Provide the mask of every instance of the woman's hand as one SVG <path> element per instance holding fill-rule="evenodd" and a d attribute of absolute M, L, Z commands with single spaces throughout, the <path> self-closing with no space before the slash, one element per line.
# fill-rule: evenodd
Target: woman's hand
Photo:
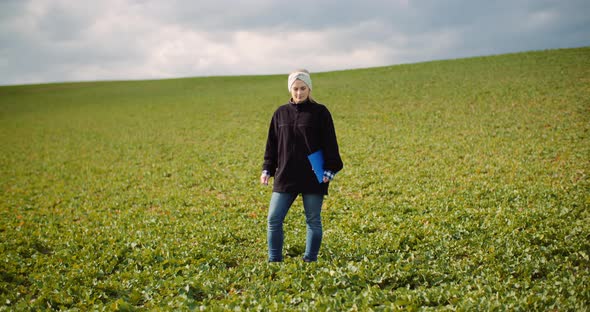
<path fill-rule="evenodd" d="M 260 177 L 260 183 L 264 185 L 268 185 L 269 179 L 270 179 L 270 175 L 266 172 L 264 170 Z"/>
<path fill-rule="evenodd" d="M 327 183 L 334 179 L 335 175 L 335 173 L 331 171 L 327 170 L 325 170 L 323 174 L 323 183 Z"/>

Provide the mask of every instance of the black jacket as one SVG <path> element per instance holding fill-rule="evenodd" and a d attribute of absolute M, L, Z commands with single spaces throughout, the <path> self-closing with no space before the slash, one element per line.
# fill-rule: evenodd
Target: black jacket
<path fill-rule="evenodd" d="M 270 124 L 264 158 L 263 170 L 267 170 L 274 179 L 273 192 L 328 194 L 328 183 L 319 183 L 312 170 L 307 155 L 322 149 L 324 156 L 324 169 L 337 172 L 344 168 L 339 152 L 333 121 L 330 113 L 324 105 L 308 100 L 299 104 L 290 103 L 280 106 L 274 113 Z"/>

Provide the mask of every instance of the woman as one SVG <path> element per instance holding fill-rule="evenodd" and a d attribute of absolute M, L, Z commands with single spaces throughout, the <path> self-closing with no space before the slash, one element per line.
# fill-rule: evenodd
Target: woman
<path fill-rule="evenodd" d="M 270 202 L 268 218 L 268 246 L 269 262 L 279 262 L 283 260 L 282 254 L 283 240 L 283 222 L 290 207 L 298 195 L 302 194 L 307 226 L 306 248 L 303 260 L 307 262 L 313 262 L 317 260 L 322 238 L 321 208 L 324 197 L 328 192 L 329 183 L 343 166 L 338 147 L 333 121 L 330 113 L 324 105 L 318 103 L 311 98 L 312 82 L 308 70 L 299 70 L 290 74 L 288 78 L 288 88 L 292 96 L 289 102 L 279 107 L 274 113 L 270 124 L 264 158 L 263 171 L 260 180 L 262 184 L 267 185 L 270 177 L 274 175 L 274 182 L 273 191 Z M 322 150 L 324 161 L 323 181 L 319 183 L 307 157 L 318 150 Z"/>

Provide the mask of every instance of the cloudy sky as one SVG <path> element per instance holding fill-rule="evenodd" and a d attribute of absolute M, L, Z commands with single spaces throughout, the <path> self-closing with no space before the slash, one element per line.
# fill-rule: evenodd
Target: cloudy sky
<path fill-rule="evenodd" d="M 128 0 L 0 0 L 0 85 L 66 81 L 145 79 L 196 76 L 269 74 L 286 73 L 293 69 L 304 67 L 314 72 L 377 66 L 534 50 L 590 46 L 590 0 L 584 0 L 368 0 L 362 1 L 340 0 Z"/>

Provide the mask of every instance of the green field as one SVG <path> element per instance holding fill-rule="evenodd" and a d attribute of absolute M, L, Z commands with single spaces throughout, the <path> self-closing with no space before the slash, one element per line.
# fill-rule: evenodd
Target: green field
<path fill-rule="evenodd" d="M 287 75 L 191 78 L 151 81 L 91 82 L 0 87 L 0 310 L 54 309 L 89 310 L 332 310 L 535 310 L 582 311 L 590 308 L 590 47 L 586 47 L 313 74 L 314 97 L 332 111 L 345 168 L 333 182 L 323 210 L 324 240 L 318 263 L 306 264 L 301 261 L 305 243 L 305 222 L 300 198 L 292 208 L 285 223 L 285 263 L 266 263 L 266 212 L 272 188 L 258 185 L 268 126 L 273 111 L 288 100 Z"/>

